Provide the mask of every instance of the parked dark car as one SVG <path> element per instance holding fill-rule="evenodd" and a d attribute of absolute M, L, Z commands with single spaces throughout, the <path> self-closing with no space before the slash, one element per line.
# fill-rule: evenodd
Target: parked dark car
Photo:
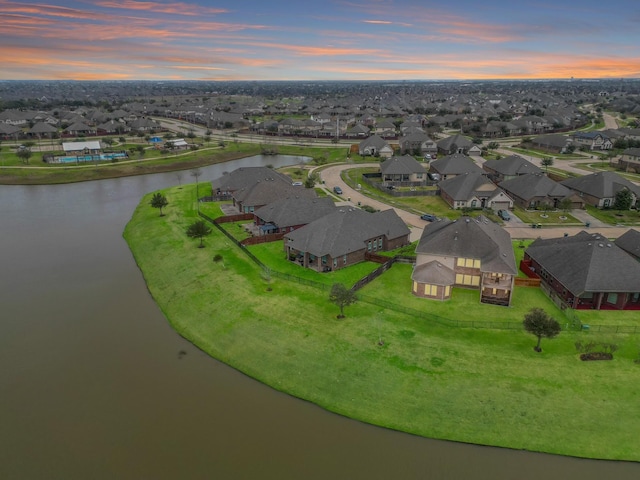
<path fill-rule="evenodd" d="M 420 219 L 427 221 L 432 222 L 437 220 L 437 217 L 433 214 L 426 213 L 426 214 L 421 215 Z"/>
<path fill-rule="evenodd" d="M 433 181 L 440 181 L 441 179 L 441 178 L 440 174 L 436 173 L 432 173 L 431 172 L 427 173 L 428 178 Z"/>
<path fill-rule="evenodd" d="M 339 195 L 343 193 L 342 189 L 338 186 L 335 186 L 333 189 L 334 193 L 339 194 Z"/>
<path fill-rule="evenodd" d="M 500 218 L 505 221 L 509 221 L 511 217 L 510 216 L 509 212 L 506 210 L 498 210 L 498 212 L 497 213 Z"/>

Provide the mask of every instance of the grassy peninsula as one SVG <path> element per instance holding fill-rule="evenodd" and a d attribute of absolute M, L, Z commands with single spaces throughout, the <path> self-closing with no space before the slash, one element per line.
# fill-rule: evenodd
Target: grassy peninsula
<path fill-rule="evenodd" d="M 533 352 L 534 338 L 521 330 L 451 328 L 361 301 L 345 309 L 346 319 L 337 321 L 337 307 L 329 302 L 327 291 L 266 276 L 245 254 L 216 229 L 205 240 L 206 248 L 197 248 L 197 243 L 185 236 L 185 228 L 197 218 L 194 186 L 187 185 L 162 191 L 170 202 L 162 218 L 149 204 L 151 193 L 143 198 L 123 233 L 154 297 L 175 330 L 210 355 L 272 387 L 354 419 L 427 437 L 592 458 L 640 461 L 640 412 L 638 408 L 638 336 L 618 335 L 605 338 L 621 345 L 612 362 L 580 362 L 573 343 L 578 339 L 604 340 L 593 333 L 564 332 L 556 339 L 543 341 L 543 353 Z M 401 281 L 396 266 L 365 288 L 367 296 L 388 295 L 387 290 Z M 500 307 L 507 317 L 512 310 L 515 323 L 522 320 L 520 309 Z M 476 303 L 472 316 L 485 311 Z M 420 308 L 431 309 L 432 302 L 423 301 Z M 446 308 L 455 308 L 455 296 Z M 464 318 L 468 309 L 456 313 Z M 221 261 L 212 260 L 219 253 Z"/>

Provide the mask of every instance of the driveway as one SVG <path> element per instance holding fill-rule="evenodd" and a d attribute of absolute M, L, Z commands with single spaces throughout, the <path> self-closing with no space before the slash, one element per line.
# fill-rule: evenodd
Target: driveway
<path fill-rule="evenodd" d="M 383 202 L 368 197 L 359 191 L 352 188 L 343 181 L 340 176 L 342 171 L 354 168 L 378 167 L 381 164 L 377 163 L 353 164 L 339 164 L 330 166 L 319 171 L 320 177 L 324 184 L 320 185 L 329 195 L 335 198 L 341 198 L 342 200 L 339 204 L 344 205 L 357 206 L 359 201 L 361 205 L 368 205 L 378 210 L 387 210 L 392 207 L 398 215 L 407 225 L 411 231 L 410 240 L 414 241 L 419 239 L 424 228 L 429 223 L 421 219 L 419 215 L 411 213 Z M 343 195 L 336 195 L 333 191 L 334 186 L 338 186 L 343 190 Z"/>
<path fill-rule="evenodd" d="M 338 205 L 357 206 L 359 201 L 363 205 L 368 205 L 378 210 L 394 209 L 411 230 L 410 238 L 412 242 L 419 239 L 425 226 L 430 223 L 420 219 L 419 215 L 408 212 L 399 208 L 368 197 L 362 193 L 348 186 L 340 177 L 342 171 L 355 168 L 377 167 L 380 163 L 369 163 L 365 164 L 339 164 L 333 165 L 319 171 L 320 177 L 324 182 L 321 186 L 331 197 L 343 199 Z M 603 223 L 592 217 L 585 210 L 575 210 L 570 213 L 583 222 L 590 221 L 590 227 L 583 226 L 567 227 L 545 227 L 535 230 L 512 214 L 510 222 L 505 222 L 504 228 L 509 232 L 512 239 L 551 238 L 561 237 L 565 234 L 574 235 L 583 230 L 597 232 L 608 238 L 616 238 L 628 231 L 631 227 L 614 227 Z M 340 186 L 343 192 L 342 196 L 333 193 L 333 186 Z"/>

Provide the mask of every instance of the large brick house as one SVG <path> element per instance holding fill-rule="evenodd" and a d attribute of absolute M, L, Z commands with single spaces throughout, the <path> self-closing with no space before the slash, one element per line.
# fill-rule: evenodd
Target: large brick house
<path fill-rule="evenodd" d="M 616 195 L 620 190 L 627 189 L 631 192 L 632 198 L 632 208 L 640 197 L 640 187 L 615 172 L 604 171 L 578 177 L 570 178 L 561 182 L 565 186 L 574 191 L 588 204 L 600 208 L 608 208 L 613 206 Z"/>
<path fill-rule="evenodd" d="M 432 299 L 445 300 L 450 298 L 453 287 L 471 288 L 480 290 L 480 302 L 506 306 L 510 305 L 517 270 L 510 235 L 503 229 L 483 216 L 475 218 L 465 217 L 455 221 L 444 219 L 432 223 L 425 228 L 416 249 L 417 259 L 412 275 L 412 292 L 415 296 Z"/>
<path fill-rule="evenodd" d="M 570 237 L 536 240 L 525 251 L 523 266 L 529 273 L 539 277 L 544 291 L 554 300 L 564 306 L 575 309 L 640 310 L 640 263 L 635 261 L 628 253 L 599 233 L 582 232 Z"/>
<path fill-rule="evenodd" d="M 390 250 L 409 244 L 410 230 L 394 210 L 390 209 L 381 212 L 371 213 L 358 209 L 345 207 L 322 217 L 292 232 L 285 234 L 284 241 L 284 248 L 290 261 L 320 272 L 336 270 L 364 261 L 366 254 Z"/>

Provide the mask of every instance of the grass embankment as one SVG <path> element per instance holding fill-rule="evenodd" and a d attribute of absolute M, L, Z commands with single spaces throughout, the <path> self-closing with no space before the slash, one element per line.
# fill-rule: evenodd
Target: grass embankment
<path fill-rule="evenodd" d="M 153 151 L 148 158 L 133 158 L 129 161 L 108 162 L 86 165 L 47 165 L 32 157 L 29 165 L 25 165 L 9 167 L 0 167 L 0 184 L 59 184 L 130 176 L 184 170 L 220 163 L 262 153 L 259 145 L 242 145 L 237 148 L 224 150 L 217 149 L 171 154 L 164 157 L 157 157 Z"/>
<path fill-rule="evenodd" d="M 129 176 L 191 169 L 260 154 L 264 151 L 262 145 L 252 143 L 232 142 L 225 148 L 207 146 L 197 151 L 176 151 L 164 155 L 152 148 L 146 148 L 142 156 L 132 152 L 130 159 L 116 162 L 101 162 L 86 164 L 47 164 L 42 162 L 42 152 L 34 153 L 28 164 L 22 163 L 15 153 L 1 151 L 2 159 L 0 166 L 0 184 L 58 184 Z M 345 160 L 349 146 L 345 145 L 341 148 L 328 148 L 323 146 L 309 147 L 290 145 L 277 145 L 272 148 L 277 154 L 302 156 L 312 158 L 319 164 Z"/>
<path fill-rule="evenodd" d="M 269 286 L 259 268 L 215 228 L 202 249 L 185 235 L 185 227 L 196 219 L 193 186 L 165 191 L 170 203 L 163 218 L 149 206 L 150 195 L 145 196 L 123 233 L 145 277 L 150 291 L 175 330 L 212 356 L 277 389 L 355 419 L 428 437 L 595 458 L 640 460 L 640 416 L 637 411 L 637 378 L 640 367 L 636 363 L 638 336 L 607 337 L 622 345 L 612 362 L 580 362 L 573 345 L 576 338 L 602 340 L 591 333 L 563 333 L 556 339 L 543 341 L 543 353 L 533 352 L 534 337 L 523 332 L 450 328 L 361 302 L 347 308 L 345 321 L 335 320 L 339 309 L 328 301 L 326 292 L 273 278 Z M 408 280 L 398 265 L 367 287 L 367 295 L 389 296 L 388 287 L 403 288 Z M 482 315 L 481 306 L 475 302 L 454 313 L 460 316 Z M 503 316 L 521 321 L 521 310 L 497 307 Z M 429 311 L 437 304 L 424 300 L 415 307 Z M 456 309 L 456 298 L 437 307 Z M 215 254 L 222 254 L 223 262 L 212 262 Z"/>

